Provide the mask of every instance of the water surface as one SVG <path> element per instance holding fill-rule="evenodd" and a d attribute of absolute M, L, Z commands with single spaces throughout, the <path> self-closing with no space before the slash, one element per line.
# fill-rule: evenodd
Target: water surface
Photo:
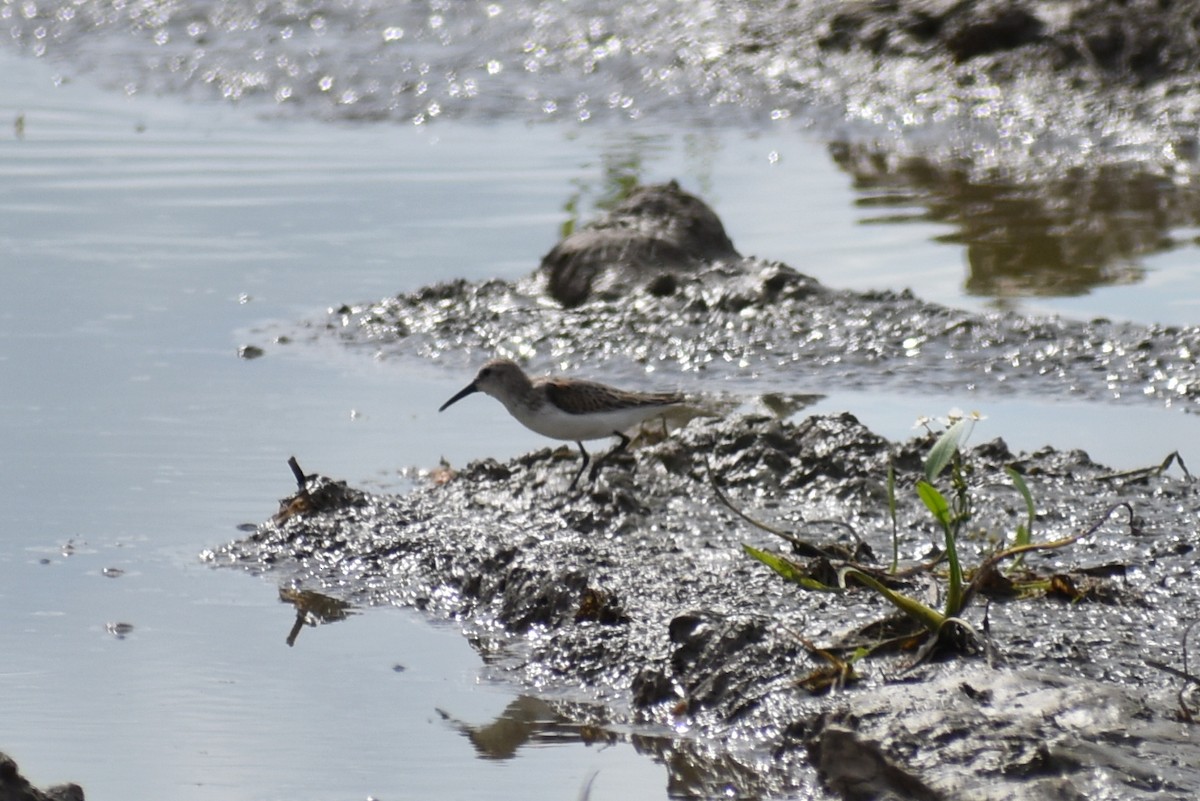
<path fill-rule="evenodd" d="M 441 280 L 524 276 L 568 223 L 585 220 L 623 181 L 676 179 L 715 206 L 739 250 L 788 263 L 834 287 L 912 289 L 927 299 L 981 309 L 998 302 L 996 295 L 970 294 L 959 222 L 927 214 L 930 202 L 857 181 L 800 124 L 734 129 L 669 124 L 531 125 L 518 118 L 425 125 L 261 117 L 262 106 L 111 91 L 59 65 L 0 48 L 5 87 L 0 94 L 0 298 L 0 480 L 9 514 L 0 562 L 0 687 L 6 700 L 0 742 L 36 783 L 77 780 L 92 798 L 240 799 L 361 797 L 572 798 L 598 769 L 591 799 L 667 796 L 667 771 L 623 746 L 535 740 L 507 759 L 484 759 L 439 709 L 470 724 L 487 724 L 513 702 L 515 689 L 498 684 L 455 631 L 431 627 L 410 611 L 371 610 L 301 633 L 292 648 L 285 641 L 295 616 L 271 582 L 202 567 L 199 554 L 269 516 L 294 485 L 285 460 L 356 483 L 402 489 L 441 459 L 506 458 L 546 443 L 484 404 L 435 412 L 466 378 L 435 364 L 342 352 L 333 345 L 275 345 L 261 359 L 241 360 L 236 351 L 274 321 L 321 320 L 329 306 L 381 297 Z M 885 436 L 906 436 L 916 416 L 979 407 L 989 417 L 978 436 L 1003 435 L 1014 448 L 1082 447 L 1117 467 L 1138 467 L 1196 442 L 1191 417 L 1150 406 L 1108 407 L 1033 399 L 848 394 L 797 375 L 797 391 L 826 393 L 818 411 L 852 411 Z M 1168 225 L 1175 245 L 1143 257 L 1134 283 L 1089 286 L 1068 296 L 1004 297 L 1002 303 L 1022 310 L 1184 324 L 1196 322 L 1195 231 Z M 754 402 L 752 385 L 722 387 Z M 122 637 L 109 630 L 116 622 L 133 625 Z"/>

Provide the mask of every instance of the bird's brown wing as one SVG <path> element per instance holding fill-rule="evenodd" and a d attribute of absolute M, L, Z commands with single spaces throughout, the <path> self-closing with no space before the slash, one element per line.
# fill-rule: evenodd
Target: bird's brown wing
<path fill-rule="evenodd" d="M 547 398 L 565 412 L 572 414 L 582 414 L 633 407 L 662 406 L 682 402 L 683 398 L 679 393 L 663 392 L 647 393 L 622 390 L 596 382 L 580 380 L 545 379 L 544 384 Z"/>

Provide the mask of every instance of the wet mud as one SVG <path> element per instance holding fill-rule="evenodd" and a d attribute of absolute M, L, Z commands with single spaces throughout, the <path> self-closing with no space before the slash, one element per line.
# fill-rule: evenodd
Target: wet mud
<path fill-rule="evenodd" d="M 596 121 L 661 119 L 673 123 L 762 126 L 794 117 L 910 150 L 944 149 L 982 164 L 1076 165 L 1092 161 L 1103 148 L 1164 168 L 1194 163 L 1196 152 L 1197 11 L 1189 4 L 1139 0 L 1118 4 L 1096 0 L 1054 2 L 923 0 L 779 3 L 688 2 L 637 6 L 605 0 L 582 7 L 525 0 L 502 4 L 390 3 L 368 0 L 298 6 L 233 1 L 216 5 L 188 1 L 153 9 L 88 2 L 40 2 L 3 15 L 12 43 L 38 56 L 63 57 L 128 92 L 172 92 L 267 104 L 282 113 L 363 121 L 397 120 L 423 124 L 517 116 L 588 124 Z"/>
<path fill-rule="evenodd" d="M 883 566 L 892 545 L 885 484 L 888 463 L 898 468 L 901 555 L 906 565 L 929 557 L 938 530 L 911 490 L 932 438 L 892 444 L 846 415 L 801 419 L 805 396 L 826 386 L 1049 397 L 1196 409 L 1200 328 L 975 314 L 930 304 L 909 292 L 848 293 L 828 289 L 789 265 L 740 254 L 727 235 L 686 237 L 696 205 L 619 206 L 522 281 L 452 282 L 376 302 L 347 302 L 326 319 L 268 333 L 241 356 L 269 355 L 278 340 L 334 339 L 365 352 L 468 372 L 485 357 L 508 355 L 532 370 L 590 368 L 618 380 L 654 370 L 695 391 L 719 378 L 743 394 L 751 384 L 779 414 L 708 417 L 622 456 L 578 497 L 563 494 L 576 463 L 573 449 L 540 450 L 509 462 L 481 461 L 405 496 L 374 494 L 318 477 L 255 533 L 205 554 L 212 563 L 251 570 L 334 597 L 328 620 L 346 604 L 406 604 L 460 624 L 493 668 L 537 696 L 535 720 L 557 719 L 630 742 L 668 765 L 673 795 L 905 798 L 1195 798 L 1200 791 L 1200 750 L 1184 714 L 1198 705 L 1193 683 L 1157 665 L 1183 670 L 1183 633 L 1197 617 L 1197 486 L 1177 469 L 1118 475 L 1079 452 L 1012 453 L 998 440 L 970 451 L 977 516 L 961 545 L 965 564 L 978 564 L 1024 512 L 1001 468 L 1015 465 L 1038 500 L 1034 540 L 1054 540 L 1088 529 L 1119 501 L 1130 504 L 1132 521 L 1117 515 L 1070 547 L 1029 556 L 1028 567 L 1091 588 L 1078 595 L 980 599 L 965 615 L 987 644 L 979 653 L 919 660 L 912 651 L 877 655 L 857 665 L 862 679 L 843 690 L 815 696 L 799 681 L 825 662 L 808 644 L 837 653 L 891 609 L 869 591 L 805 592 L 743 553 L 743 543 L 787 553 L 791 544 L 751 526 L 717 501 L 713 481 L 740 509 L 831 551 Z M 282 112 L 355 121 L 523 118 L 761 127 L 794 118 L 830 134 L 832 157 L 882 209 L 922 207 L 967 246 L 972 290 L 984 295 L 1059 294 L 1141 279 L 1140 258 L 1179 246 L 1170 232 L 1200 220 L 1196 191 L 1196 14 L 1187 4 L 960 2 L 745 4 L 589 4 L 586 17 L 547 4 L 386 4 L 363 2 L 289 7 L 239 3 L 163 6 L 33 3 L 5 18 L 10 41 L 40 57 L 60 53 L 130 93 L 167 91 L 266 101 Z M 935 597 L 943 584 L 926 572 L 905 591 Z M 297 633 L 316 598 L 297 595 Z"/>
<path fill-rule="evenodd" d="M 669 766 L 673 791 L 682 796 L 897 798 L 1188 798 L 1200 791 L 1200 751 L 1189 719 L 1199 699 L 1184 662 L 1187 628 L 1200 611 L 1195 585 L 1200 488 L 1180 461 L 1118 474 L 1079 451 L 1012 453 L 1000 438 L 967 448 L 962 470 L 973 512 L 956 548 L 968 575 L 1029 525 L 1034 543 L 1078 539 L 1026 555 L 1020 569 L 980 570 L 960 627 L 971 635 L 928 653 L 880 595 L 844 579 L 847 566 L 859 566 L 904 594 L 937 608 L 949 590 L 936 558 L 945 540 L 915 490 L 937 430 L 898 444 L 867 430 L 850 414 L 805 417 L 797 380 L 934 393 L 973 386 L 982 398 L 1008 393 L 1196 408 L 1197 329 L 972 314 L 925 303 L 909 293 L 833 292 L 788 266 L 738 255 L 711 208 L 669 184 L 642 188 L 579 237 L 571 262 L 551 255 L 524 281 L 444 284 L 371 304 L 345 307 L 287 336 L 291 347 L 330 337 L 374 355 L 460 366 L 486 355 L 509 355 L 530 366 L 631 364 L 661 375 L 730 378 L 731 393 L 760 393 L 771 414 L 743 413 L 730 404 L 665 436 L 655 425 L 579 493 L 566 492 L 579 455 L 567 446 L 446 470 L 408 495 L 380 495 L 294 470 L 301 490 L 252 535 L 205 554 L 211 563 L 252 570 L 356 604 L 401 604 L 459 624 L 490 666 L 546 703 L 569 725 L 628 739 Z M 746 554 L 745 545 L 774 555 L 823 588 L 804 590 Z M 645 266 L 660 237 L 677 253 L 682 231 L 694 245 L 687 259 Z M 555 300 L 555 276 L 588 269 L 581 296 Z M 1033 519 L 1007 468 L 1022 476 L 1035 502 Z M 896 529 L 889 513 L 888 468 L 895 469 Z M 634 247 L 613 247 L 613 232 L 626 232 Z M 889 572 L 893 546 L 903 570 Z"/>
<path fill-rule="evenodd" d="M 924 302 L 910 292 L 836 292 L 783 263 L 739 255 L 712 208 L 672 184 L 641 187 L 631 199 L 551 249 L 534 275 L 519 281 L 450 282 L 370 303 L 342 304 L 324 320 L 264 333 L 264 349 L 274 340 L 300 341 L 332 337 L 354 348 L 368 348 L 376 358 L 421 358 L 469 371 L 491 355 L 509 356 L 535 370 L 578 368 L 653 371 L 712 386 L 730 378 L 761 392 L 814 393 L 831 384 L 846 389 L 880 388 L 925 393 L 968 390 L 982 397 L 1020 394 L 1122 403 L 1157 403 L 1194 411 L 1200 396 L 1200 327 L 1026 317 L 1011 313 L 978 314 Z"/>
<path fill-rule="evenodd" d="M 505 464 L 489 460 L 471 464 L 445 483 L 400 496 L 375 495 L 320 478 L 308 482 L 307 498 L 249 536 L 206 555 L 212 563 L 272 574 L 359 604 L 402 604 L 459 624 L 490 665 L 580 724 L 665 739 L 674 760 L 687 753 L 690 795 L 718 794 L 731 785 L 739 797 L 796 792 L 806 796 L 972 798 L 1092 798 L 1189 797 L 1200 790 L 1194 727 L 1180 721 L 1180 679 L 1148 664 L 1147 658 L 1181 667 L 1183 630 L 1200 610 L 1193 582 L 1198 559 L 1193 540 L 1200 497 L 1196 483 L 1171 471 L 1119 476 L 1077 453 L 1011 454 L 1000 440 L 970 450 L 977 514 L 958 548 L 965 565 L 978 564 L 1023 514 L 1021 497 L 1002 479 L 1005 464 L 1021 469 L 1038 503 L 1035 541 L 1053 540 L 1089 528 L 1117 501 L 1132 505 L 1133 521 L 1118 513 L 1074 545 L 1026 561 L 1036 573 L 1095 576 L 1096 591 L 1078 597 L 990 598 L 968 608 L 965 618 L 988 638 L 986 653 L 918 661 L 912 650 L 878 654 L 857 664 L 862 680 L 840 691 L 813 695 L 799 681 L 823 663 L 807 646 L 845 651 L 874 636 L 857 630 L 892 615 L 887 604 L 865 589 L 807 593 L 743 554 L 743 543 L 789 555 L 789 543 L 748 525 L 715 500 L 712 479 L 739 508 L 831 551 L 843 545 L 864 562 L 884 566 L 891 551 L 885 484 L 889 459 L 897 465 L 899 487 L 911 487 L 933 437 L 893 445 L 864 428 L 850 414 L 793 420 L 745 415 L 693 421 L 679 433 L 620 458 L 581 495 L 564 494 L 576 461 L 570 448 L 540 450 Z M 900 543 L 905 565 L 927 557 L 938 537 L 935 524 L 910 490 L 899 492 Z M 907 592 L 937 597 L 936 578 L 916 577 Z"/>
<path fill-rule="evenodd" d="M 818 41 L 822 50 L 845 51 L 857 49 L 881 55 L 923 57 L 960 66 L 974 61 L 999 81 L 1032 72 L 1068 74 L 1079 85 L 1147 85 L 1185 76 L 1200 65 L 1200 56 L 1193 46 L 1200 15 L 1194 7 L 1143 0 L 1118 4 L 1094 0 L 1041 4 L 996 0 L 969 3 L 952 0 L 901 0 L 887 3 L 851 2 L 834 11 Z"/>

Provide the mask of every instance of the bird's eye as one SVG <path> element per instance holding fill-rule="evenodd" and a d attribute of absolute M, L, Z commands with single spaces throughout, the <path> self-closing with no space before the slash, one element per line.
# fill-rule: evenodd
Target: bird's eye
<path fill-rule="evenodd" d="M 489 377 L 493 369 L 489 368 L 484 368 L 480 373 L 480 377 L 483 378 Z"/>

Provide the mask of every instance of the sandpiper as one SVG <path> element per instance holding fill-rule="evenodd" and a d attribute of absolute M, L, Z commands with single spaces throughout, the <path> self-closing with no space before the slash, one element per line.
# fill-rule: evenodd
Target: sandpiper
<path fill-rule="evenodd" d="M 590 461 L 590 457 L 582 441 L 618 437 L 619 443 L 598 459 L 592 468 L 589 479 L 594 481 L 605 461 L 628 446 L 631 440 L 625 431 L 684 403 L 683 394 L 673 392 L 639 392 L 622 390 L 592 381 L 569 378 L 531 378 L 512 360 L 495 358 L 483 366 L 472 382 L 441 406 L 439 412 L 470 394 L 483 392 L 499 400 L 516 419 L 530 430 L 554 439 L 574 441 L 580 449 L 583 460 L 567 491 L 572 492 Z"/>

